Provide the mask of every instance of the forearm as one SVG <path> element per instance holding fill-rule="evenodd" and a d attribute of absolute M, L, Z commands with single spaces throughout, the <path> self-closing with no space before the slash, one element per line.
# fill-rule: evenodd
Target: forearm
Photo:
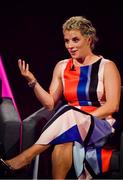
<path fill-rule="evenodd" d="M 61 65 L 62 64 L 58 63 L 54 70 L 53 76 L 52 79 L 50 86 L 50 90 L 49 93 L 45 90 L 42 87 L 37 81 L 35 77 L 31 71 L 29 70 L 29 66 L 28 62 L 27 65 L 24 60 L 19 59 L 18 61 L 18 65 L 22 75 L 28 82 L 29 87 L 33 88 L 35 94 L 37 98 L 41 103 L 41 104 L 49 110 L 52 110 L 54 107 L 55 103 L 57 103 L 62 94 L 62 89 L 61 72 Z"/>
<path fill-rule="evenodd" d="M 106 103 L 104 105 L 98 108 L 94 111 L 89 114 L 92 114 L 93 116 L 97 116 L 95 117 L 102 119 L 107 117 L 111 115 L 115 112 L 118 111 L 118 105 L 115 105 L 111 104 L 113 105 Z"/>
<path fill-rule="evenodd" d="M 41 103 L 41 104 L 49 110 L 52 110 L 54 107 L 54 100 L 52 96 L 53 95 L 51 95 L 41 87 L 41 85 L 37 82 L 35 86 L 34 87 L 34 92 L 37 98 Z"/>

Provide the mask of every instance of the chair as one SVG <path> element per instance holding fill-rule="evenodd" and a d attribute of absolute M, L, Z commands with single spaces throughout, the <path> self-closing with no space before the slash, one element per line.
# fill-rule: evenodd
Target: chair
<path fill-rule="evenodd" d="M 18 114 L 13 104 L 13 100 L 12 102 L 11 98 L 4 97 L 0 99 L 0 140 L 1 152 L 0 156 L 5 157 L 3 158 L 8 159 L 14 156 L 20 152 L 20 137 L 21 123 L 20 123 Z"/>
<path fill-rule="evenodd" d="M 16 105 L 9 82 L 7 76 L 4 66 L 2 62 L 2 58 L 0 55 L 0 158 L 7 159 L 11 158 L 14 156 L 15 156 L 20 153 L 21 143 L 21 130 L 22 125 L 21 120 L 17 111 Z M 0 173 L 0 177 L 4 175 L 1 171 Z"/>

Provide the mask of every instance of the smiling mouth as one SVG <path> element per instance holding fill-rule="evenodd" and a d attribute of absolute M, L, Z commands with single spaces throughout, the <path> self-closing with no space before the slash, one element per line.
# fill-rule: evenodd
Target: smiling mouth
<path fill-rule="evenodd" d="M 71 55 L 75 55 L 76 51 L 70 51 L 70 53 Z"/>

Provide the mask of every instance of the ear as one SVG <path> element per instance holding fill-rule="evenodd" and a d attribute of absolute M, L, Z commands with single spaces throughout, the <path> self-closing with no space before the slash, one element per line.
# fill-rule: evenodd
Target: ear
<path fill-rule="evenodd" d="M 92 41 L 92 37 L 88 36 L 87 41 L 89 46 L 91 46 Z"/>

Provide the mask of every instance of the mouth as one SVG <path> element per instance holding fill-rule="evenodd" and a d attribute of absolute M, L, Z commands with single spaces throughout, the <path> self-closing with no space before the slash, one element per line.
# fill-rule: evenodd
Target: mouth
<path fill-rule="evenodd" d="M 68 52 L 72 55 L 76 55 L 76 52 L 78 51 L 73 51 L 73 50 Z"/>

